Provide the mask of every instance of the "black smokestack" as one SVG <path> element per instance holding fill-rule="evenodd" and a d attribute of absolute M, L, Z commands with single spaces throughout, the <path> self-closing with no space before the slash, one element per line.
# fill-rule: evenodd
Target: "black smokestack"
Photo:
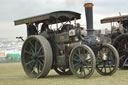
<path fill-rule="evenodd" d="M 85 3 L 84 7 L 85 7 L 86 18 L 87 30 L 87 35 L 89 36 L 93 35 L 93 30 L 94 32 L 93 25 L 93 3 Z"/>

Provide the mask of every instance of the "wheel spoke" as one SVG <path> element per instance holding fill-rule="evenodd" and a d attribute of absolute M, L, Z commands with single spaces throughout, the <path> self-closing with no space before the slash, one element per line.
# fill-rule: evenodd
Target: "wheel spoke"
<path fill-rule="evenodd" d="M 84 69 L 82 70 L 84 70 L 83 73 L 84 71 L 84 75 L 85 77 L 86 73 Z"/>
<path fill-rule="evenodd" d="M 114 63 L 111 62 L 114 60 L 110 60 L 108 57 L 107 62 L 108 65 L 110 69 Z M 112 64 L 109 63 L 110 61 L 111 63 Z"/>
<path fill-rule="evenodd" d="M 32 48 L 31 46 L 30 48 L 32 56 L 35 56 L 35 53 L 33 49 Z"/>
<path fill-rule="evenodd" d="M 39 60 L 38 61 L 41 66 L 43 66 L 45 64 Z"/>
<path fill-rule="evenodd" d="M 80 65 L 79 61 L 78 63 L 74 64 L 74 67 L 78 66 L 79 65 Z"/>
<path fill-rule="evenodd" d="M 89 67 L 85 64 L 86 67 L 83 68 L 87 68 L 88 71 L 90 71 Z"/>
<path fill-rule="evenodd" d="M 78 48 L 77 51 L 80 57 L 81 52 L 80 54 L 80 48 Z"/>
<path fill-rule="evenodd" d="M 29 47 L 33 47 L 31 48 L 35 49 L 33 44 L 30 40 L 29 43 L 31 46 Z"/>
<path fill-rule="evenodd" d="M 105 67 L 101 67 L 101 71 L 103 71 L 103 68 Z"/>
<path fill-rule="evenodd" d="M 85 67 L 80 67 L 80 75 L 85 76 L 86 76 L 86 74 L 84 68 Z"/>
<path fill-rule="evenodd" d="M 34 70 L 33 68 L 32 71 L 31 70 L 30 74 L 33 74 Z"/>
<path fill-rule="evenodd" d="M 35 49 L 34 47 L 35 50 L 35 54 L 37 52 L 38 46 L 37 48 L 38 42 L 36 40 L 35 45 Z"/>
<path fill-rule="evenodd" d="M 89 58 L 84 61 L 88 61 L 89 62 L 90 61 L 91 63 L 91 58 Z"/>
<path fill-rule="evenodd" d="M 37 52 L 37 54 L 39 54 L 42 48 L 43 47 L 40 47 Z"/>
<path fill-rule="evenodd" d="M 34 61 L 35 60 L 32 60 L 26 63 L 24 64 L 28 65 L 32 64 Z"/>
<path fill-rule="evenodd" d="M 32 63 L 31 67 L 32 69 L 35 68 L 36 63 L 34 63 L 36 62 Z"/>
<path fill-rule="evenodd" d="M 105 72 L 106 74 L 106 62 L 104 62 L 104 66 Z"/>
<path fill-rule="evenodd" d="M 42 55 L 39 55 L 38 58 L 44 58 L 46 56 Z"/>
<path fill-rule="evenodd" d="M 41 70 L 40 67 L 39 63 L 37 61 L 37 71 L 39 74 Z"/>
<path fill-rule="evenodd" d="M 80 68 L 80 63 L 78 63 L 74 64 L 73 68 L 74 67 L 76 71 Z"/>
<path fill-rule="evenodd" d="M 24 53 L 26 53 L 30 55 L 32 55 L 32 53 L 30 51 L 24 50 Z"/>
<path fill-rule="evenodd" d="M 73 60 L 79 62 L 80 62 L 80 59 L 76 59 L 74 56 Z"/>
<path fill-rule="evenodd" d="M 79 57 L 79 54 L 77 53 L 74 54 L 75 57 Z"/>
<path fill-rule="evenodd" d="M 110 73 L 112 71 L 111 68 L 111 64 L 110 66 L 109 62 L 107 62 L 108 64 L 109 69 Z"/>
<path fill-rule="evenodd" d="M 39 72 L 38 63 L 37 61 L 34 68 L 35 73 L 38 75 Z"/>

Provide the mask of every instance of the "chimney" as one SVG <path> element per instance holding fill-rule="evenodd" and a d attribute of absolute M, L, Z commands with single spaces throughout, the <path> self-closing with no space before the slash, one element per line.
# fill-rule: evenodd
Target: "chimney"
<path fill-rule="evenodd" d="M 84 4 L 86 17 L 87 31 L 87 36 L 92 36 L 94 31 L 93 26 L 93 5 L 92 0 L 86 0 L 86 3 Z"/>

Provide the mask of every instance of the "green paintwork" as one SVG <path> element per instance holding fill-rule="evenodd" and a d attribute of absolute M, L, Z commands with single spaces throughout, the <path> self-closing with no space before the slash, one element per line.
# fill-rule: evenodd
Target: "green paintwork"
<path fill-rule="evenodd" d="M 69 33 L 67 32 L 62 32 L 64 33 L 56 34 L 55 37 L 55 42 L 58 43 L 62 43 L 70 41 L 69 40 Z"/>
<path fill-rule="evenodd" d="M 65 66 L 66 64 L 65 59 L 65 55 L 59 55 L 61 56 L 57 56 L 57 65 L 60 66 Z"/>

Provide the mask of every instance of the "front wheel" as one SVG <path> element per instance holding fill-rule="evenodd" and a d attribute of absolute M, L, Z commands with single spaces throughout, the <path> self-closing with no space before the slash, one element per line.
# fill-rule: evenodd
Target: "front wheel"
<path fill-rule="evenodd" d="M 91 48 L 86 45 L 78 45 L 80 46 L 76 46 L 76 47 L 72 49 L 69 60 L 70 68 L 72 72 L 76 77 L 81 78 L 88 78 L 93 74 L 95 70 L 96 62 L 94 53 L 91 49 Z"/>
<path fill-rule="evenodd" d="M 98 52 L 97 56 L 97 60 L 96 69 L 99 74 L 104 75 L 110 75 L 114 74 L 117 70 L 119 65 L 119 56 L 117 51 L 112 45 L 108 44 L 103 44 L 101 48 Z"/>

